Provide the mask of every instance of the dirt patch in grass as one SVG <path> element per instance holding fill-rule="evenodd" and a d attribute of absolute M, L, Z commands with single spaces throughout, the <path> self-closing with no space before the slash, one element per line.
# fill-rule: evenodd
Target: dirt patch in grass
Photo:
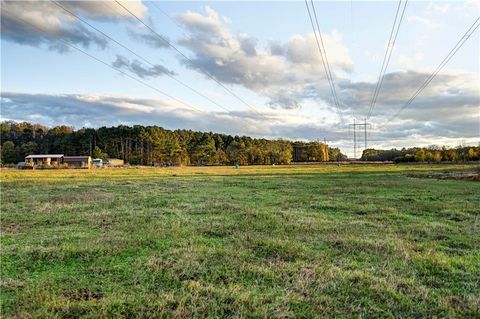
<path fill-rule="evenodd" d="M 100 291 L 93 291 L 88 288 L 81 288 L 83 289 L 68 291 L 62 295 L 70 300 L 78 300 L 76 301 L 85 300 L 97 300 L 102 298 L 104 294 Z"/>
<path fill-rule="evenodd" d="M 408 174 L 409 177 L 418 178 L 431 178 L 443 180 L 449 180 L 447 179 L 456 180 L 480 181 L 480 172 L 444 172 L 442 173 L 427 173 L 429 174 L 421 173 L 414 173 Z"/>
<path fill-rule="evenodd" d="M 18 280 L 9 278 L 7 278 L 5 279 L 0 281 L 0 288 L 3 289 L 9 289 L 22 288 L 25 286 L 24 283 Z"/>
<path fill-rule="evenodd" d="M 15 223 L 16 224 L 7 223 L 9 224 L 5 223 L 0 227 L 0 234 L 4 235 L 5 234 L 17 234 L 22 232 L 25 228 L 25 227 L 26 226 Z"/>

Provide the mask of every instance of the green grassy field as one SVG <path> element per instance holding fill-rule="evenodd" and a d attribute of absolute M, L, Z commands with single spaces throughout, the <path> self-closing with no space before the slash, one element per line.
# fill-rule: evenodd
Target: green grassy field
<path fill-rule="evenodd" d="M 423 173 L 470 169 L 474 166 L 449 165 L 381 166 L 349 166 L 319 165 L 315 166 L 165 168 L 29 171 L 1 170 L 1 317 L 48 317 L 71 318 L 84 317 L 245 318 L 380 317 L 435 317 L 480 318 L 480 182 L 409 177 L 409 172 Z"/>

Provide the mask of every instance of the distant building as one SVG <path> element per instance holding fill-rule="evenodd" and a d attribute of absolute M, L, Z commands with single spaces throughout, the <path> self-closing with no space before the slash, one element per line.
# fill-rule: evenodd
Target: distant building
<path fill-rule="evenodd" d="M 107 158 L 105 162 L 105 165 L 112 167 L 124 166 L 124 160 L 120 159 L 112 158 Z"/>
<path fill-rule="evenodd" d="M 37 155 L 29 155 L 25 157 L 25 164 L 28 165 L 35 167 L 41 166 L 54 167 L 59 167 L 63 162 L 64 155 L 62 154 L 41 154 Z"/>
<path fill-rule="evenodd" d="M 34 168 L 57 168 L 61 167 L 78 168 L 90 168 L 92 164 L 91 156 L 65 156 L 62 154 L 35 154 L 33 155 L 29 155 L 25 157 L 25 165 Z"/>
<path fill-rule="evenodd" d="M 63 163 L 68 165 L 69 168 L 91 168 L 92 162 L 92 160 L 90 156 L 64 156 L 63 161 Z"/>

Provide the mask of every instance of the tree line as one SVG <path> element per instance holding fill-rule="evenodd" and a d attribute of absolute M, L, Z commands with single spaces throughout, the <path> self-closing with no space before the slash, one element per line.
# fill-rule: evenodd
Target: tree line
<path fill-rule="evenodd" d="M 407 162 L 428 162 L 432 163 L 437 162 L 455 162 L 476 161 L 480 160 L 480 144 L 476 147 L 470 146 L 444 147 L 446 146 L 441 147 L 433 145 L 428 147 L 422 147 L 395 149 L 386 150 L 368 149 L 364 150 L 362 154 L 361 160 L 368 161 L 393 161 L 398 163 Z"/>
<path fill-rule="evenodd" d="M 189 130 L 168 130 L 158 126 L 144 126 L 140 125 L 92 128 L 83 128 L 76 130 L 68 126 L 56 126 L 51 128 L 38 124 L 23 122 L 4 121 L 0 125 L 1 158 L 2 164 L 16 163 L 24 160 L 26 155 L 40 154 L 89 155 L 95 158 L 119 158 L 132 165 L 220 165 L 237 164 L 241 165 L 256 164 L 264 165 L 279 164 L 289 164 L 293 161 L 309 162 L 314 161 L 333 161 L 347 159 L 338 148 L 331 148 L 322 143 L 316 142 L 295 142 L 281 139 L 273 140 L 252 138 L 247 136 L 234 136 L 209 132 L 201 132 Z"/>

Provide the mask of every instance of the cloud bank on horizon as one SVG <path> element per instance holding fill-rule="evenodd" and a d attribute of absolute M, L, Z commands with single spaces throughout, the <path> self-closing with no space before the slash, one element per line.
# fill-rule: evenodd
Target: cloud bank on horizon
<path fill-rule="evenodd" d="M 274 138 L 311 139 L 326 136 L 340 147 L 350 148 L 351 138 L 347 126 L 342 126 L 337 117 L 313 32 L 291 34 L 287 38 L 267 39 L 236 30 L 235 20 L 222 14 L 213 7 L 205 6 L 200 10 L 186 9 L 171 16 L 182 29 L 176 36 L 168 35 L 168 29 L 157 26 L 152 18 L 155 9 L 139 0 L 124 2 L 132 12 L 150 24 L 169 41 L 189 56 L 189 62 L 173 51 L 169 53 L 173 63 L 162 61 L 151 66 L 122 52 L 109 40 L 80 22 L 52 2 L 36 1 L 2 1 L 1 35 L 3 44 L 11 43 L 17 51 L 24 47 L 50 50 L 52 55 L 69 55 L 71 50 L 57 39 L 79 46 L 95 55 L 107 56 L 111 65 L 144 80 L 159 81 L 167 75 L 181 77 L 189 72 L 202 82 L 209 81 L 207 74 L 228 87 L 255 96 L 254 104 L 258 114 L 248 109 L 234 108 L 230 111 L 206 109 L 202 112 L 192 112 L 171 99 L 129 96 L 120 89 L 109 94 L 97 92 L 37 92 L 10 90 L 2 84 L 2 119 L 37 122 L 48 125 L 90 126 L 94 127 L 124 124 L 158 125 L 173 129 L 181 128 Z M 375 140 L 371 144 L 377 147 L 399 147 L 409 145 L 439 144 L 478 143 L 480 134 L 480 81 L 478 67 L 469 69 L 444 69 L 417 98 L 414 105 L 404 111 L 389 125 L 388 130 L 378 130 L 378 125 L 374 126 Z M 334 28 L 322 34 L 341 107 L 340 112 L 348 119 L 367 115 L 376 82 L 376 68 L 369 77 L 359 78 L 355 73 L 355 59 L 341 32 Z M 402 47 L 396 49 L 400 68 L 387 72 L 372 121 L 383 123 L 405 103 L 434 69 L 420 64 L 426 54 L 420 53 L 410 57 L 402 53 Z M 93 24 L 120 27 L 124 25 L 124 40 L 131 46 L 164 56 L 169 52 L 168 45 L 143 28 L 138 26 L 130 14 L 108 2 L 86 1 L 61 1 L 61 5 Z M 424 26 L 425 30 L 437 30 L 442 24 L 434 17 L 447 15 L 453 4 L 426 4 L 425 15 L 411 14 L 403 22 Z M 465 10 L 478 9 L 478 1 L 467 1 L 461 4 Z M 47 32 L 36 30 L 32 25 L 38 26 Z M 16 63 L 2 58 L 2 63 Z M 227 94 L 218 87 L 218 94 Z M 377 55 L 383 56 L 382 48 Z M 9 51 L 7 44 L 3 50 Z"/>

